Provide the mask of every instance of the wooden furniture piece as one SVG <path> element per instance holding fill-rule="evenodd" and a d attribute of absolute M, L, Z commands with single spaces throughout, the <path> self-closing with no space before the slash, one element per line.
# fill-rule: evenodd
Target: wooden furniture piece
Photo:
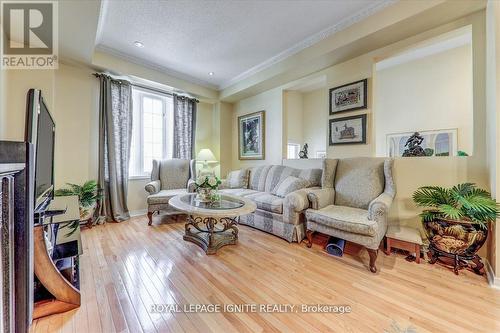
<path fill-rule="evenodd" d="M 79 288 L 79 274 L 78 257 L 81 253 L 80 227 L 79 222 L 80 218 L 78 196 L 73 196 L 53 198 L 46 212 L 47 216 L 36 220 L 34 235 L 34 246 L 35 250 L 34 271 L 38 281 L 35 292 L 35 302 L 33 315 L 34 319 L 57 313 L 61 313 L 79 307 L 81 303 L 81 298 Z M 63 211 L 64 213 L 50 217 L 52 211 Z M 50 244 L 49 249 L 46 244 Z"/>
<path fill-rule="evenodd" d="M 33 303 L 33 217 L 34 191 L 32 191 L 34 171 L 30 167 L 33 163 L 33 145 L 25 142 L 0 141 L 0 163 L 2 170 L 2 181 L 0 217 L 2 224 L 10 224 L 12 234 L 7 238 L 13 237 L 12 249 L 14 249 L 12 262 L 2 255 L 2 265 L 8 265 L 13 271 L 14 290 L 12 303 L 8 305 L 9 299 L 4 299 L 4 313 L 13 310 L 14 329 L 10 332 L 27 332 L 31 323 L 31 319 Z M 5 326 L 0 332 L 9 332 Z M 3 234 L 8 229 L 3 229 Z"/>
<path fill-rule="evenodd" d="M 420 234 L 418 230 L 410 227 L 400 226 L 389 226 L 386 233 L 386 249 L 385 254 L 390 255 L 392 247 L 408 251 L 411 253 L 415 253 L 416 263 L 419 264 L 420 260 L 422 240 Z"/>
<path fill-rule="evenodd" d="M 14 294 L 15 290 L 14 267 L 15 259 L 14 261 L 15 246 L 14 241 L 15 219 L 15 206 L 14 191 L 16 178 L 24 169 L 24 164 L 0 164 L 0 256 L 2 259 L 0 266 L 0 332 L 5 333 L 11 333 L 15 332 L 15 321 Z"/>
<path fill-rule="evenodd" d="M 176 196 L 170 200 L 170 205 L 180 211 L 184 212 L 188 215 L 183 239 L 194 243 L 201 247 L 208 254 L 215 254 L 218 249 L 226 245 L 233 245 L 237 243 L 238 239 L 238 229 L 237 227 L 239 216 L 249 214 L 256 210 L 256 203 L 244 198 L 228 195 L 220 195 L 217 200 L 210 202 L 202 202 L 196 199 L 197 194 L 186 194 Z"/>

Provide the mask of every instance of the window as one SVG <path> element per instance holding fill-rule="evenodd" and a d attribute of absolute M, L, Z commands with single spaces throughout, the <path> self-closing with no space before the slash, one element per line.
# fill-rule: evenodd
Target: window
<path fill-rule="evenodd" d="M 300 146 L 299 144 L 292 143 L 288 143 L 287 146 L 287 159 L 297 159 L 299 158 Z"/>
<path fill-rule="evenodd" d="M 132 133 L 131 154 L 129 170 L 130 177 L 146 177 L 150 175 L 152 168 L 152 159 L 159 159 L 172 158 L 173 130 L 173 105 L 172 98 L 169 96 L 152 92 L 147 90 L 137 88 L 133 88 L 133 120 Z"/>

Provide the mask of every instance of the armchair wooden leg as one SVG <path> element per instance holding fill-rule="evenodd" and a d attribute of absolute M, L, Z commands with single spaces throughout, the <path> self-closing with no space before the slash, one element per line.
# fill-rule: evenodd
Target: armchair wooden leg
<path fill-rule="evenodd" d="M 148 221 L 148 225 L 151 226 L 152 224 L 152 218 L 153 212 L 149 212 L 147 213 Z"/>
<path fill-rule="evenodd" d="M 306 230 L 306 237 L 307 239 L 306 244 L 308 248 L 311 248 L 312 247 L 312 243 L 314 231 L 310 230 Z"/>
<path fill-rule="evenodd" d="M 377 271 L 375 264 L 377 258 L 378 252 L 378 250 L 369 249 L 367 248 L 368 253 L 370 258 L 369 268 L 372 273 L 376 273 Z"/>

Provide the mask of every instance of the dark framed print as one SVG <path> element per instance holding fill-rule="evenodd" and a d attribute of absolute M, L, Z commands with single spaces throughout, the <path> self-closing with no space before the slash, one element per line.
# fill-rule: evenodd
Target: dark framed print
<path fill-rule="evenodd" d="M 329 145 L 352 144 L 366 144 L 366 132 L 367 114 L 362 114 L 364 115 L 359 115 L 347 117 L 330 119 L 329 122 Z"/>
<path fill-rule="evenodd" d="M 238 132 L 239 160 L 265 160 L 265 110 L 238 117 Z"/>
<path fill-rule="evenodd" d="M 354 82 L 333 88 L 329 90 L 329 114 L 331 115 L 342 112 L 350 111 L 367 108 L 367 79 Z"/>

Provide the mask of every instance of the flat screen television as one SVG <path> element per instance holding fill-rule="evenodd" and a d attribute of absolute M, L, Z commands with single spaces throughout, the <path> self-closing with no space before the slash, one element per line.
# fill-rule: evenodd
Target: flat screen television
<path fill-rule="evenodd" d="M 32 143 L 35 151 L 34 166 L 35 175 L 34 178 L 34 185 L 35 211 L 48 203 L 49 199 L 53 198 L 54 190 L 54 155 L 55 133 L 55 123 L 45 103 L 40 90 L 36 89 L 29 89 L 27 96 L 26 137 L 26 141 Z"/>

